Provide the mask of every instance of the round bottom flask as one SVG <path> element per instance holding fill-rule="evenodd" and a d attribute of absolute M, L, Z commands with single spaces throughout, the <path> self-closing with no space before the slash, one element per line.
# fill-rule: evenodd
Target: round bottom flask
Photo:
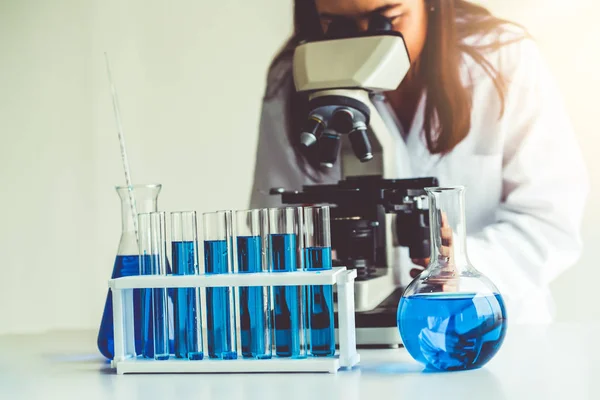
<path fill-rule="evenodd" d="M 503 343 L 506 332 L 506 313 L 503 299 L 495 285 L 471 265 L 466 252 L 466 231 L 463 187 L 443 188 L 426 188 L 428 194 L 431 235 L 431 255 L 429 265 L 406 289 L 399 303 L 397 317 L 399 330 L 405 347 L 414 359 L 424 364 L 428 369 L 445 371 L 466 370 L 480 368 L 493 358 Z"/>

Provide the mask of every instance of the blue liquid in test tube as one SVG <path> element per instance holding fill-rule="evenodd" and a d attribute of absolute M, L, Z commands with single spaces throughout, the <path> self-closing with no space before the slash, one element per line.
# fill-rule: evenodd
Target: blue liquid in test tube
<path fill-rule="evenodd" d="M 269 303 L 269 291 L 262 287 L 239 287 L 240 299 L 240 323 L 242 354 L 243 358 L 248 358 L 267 359 L 271 358 L 271 344 L 269 338 L 269 330 L 268 317 L 270 310 L 266 308 Z M 255 273 L 263 271 L 262 262 L 262 238 L 259 236 L 237 236 L 238 271 L 241 273 Z"/>
<path fill-rule="evenodd" d="M 154 358 L 154 334 L 153 329 L 154 323 L 153 312 L 152 289 L 139 289 L 139 293 L 141 305 L 141 328 L 142 332 L 141 351 L 141 355 L 146 358 Z M 140 271 L 140 275 L 152 275 L 152 263 L 154 262 L 151 255 L 145 254 L 141 256 Z"/>
<path fill-rule="evenodd" d="M 192 360 L 203 360 L 203 355 L 200 318 L 201 318 L 198 288 L 177 288 L 174 294 L 175 322 L 175 356 L 178 358 L 188 358 Z M 195 241 L 172 241 L 172 247 L 173 269 L 175 275 L 193 275 L 197 274 L 197 250 Z M 177 218 L 172 213 L 172 219 Z"/>
<path fill-rule="evenodd" d="M 318 357 L 334 356 L 335 352 L 334 307 L 333 300 L 333 287 L 329 285 L 313 285 L 308 288 L 308 315 L 310 346 L 310 355 Z M 332 269 L 331 241 L 330 230 L 330 211 L 328 206 L 305 207 L 304 214 L 303 236 L 304 240 L 304 257 L 305 263 L 304 267 L 306 271 L 324 271 Z"/>
<path fill-rule="evenodd" d="M 167 294 L 166 289 L 158 289 L 141 289 L 142 309 L 142 355 L 147 358 L 153 358 L 159 360 L 169 359 L 168 317 L 167 308 Z M 160 259 L 158 255 L 146 255 L 142 255 L 141 271 L 141 275 L 156 275 L 155 271 L 159 269 Z"/>
<path fill-rule="evenodd" d="M 134 327 L 139 325 L 140 335 L 140 343 L 136 342 L 136 353 L 147 358 L 154 358 L 154 320 L 153 289 L 133 289 L 134 303 Z M 152 256 L 147 254 L 141 256 L 141 263 L 139 266 L 139 275 L 154 275 L 154 265 L 158 265 L 159 255 Z M 170 311 L 174 305 L 171 302 L 174 296 L 173 289 L 168 289 L 167 307 Z M 174 348 L 174 341 L 167 331 L 168 339 L 169 351 L 172 352 Z M 170 265 L 166 259 L 167 275 L 171 272 Z M 172 327 L 172 320 L 167 320 L 168 328 Z M 161 300 L 161 291 L 157 294 L 159 303 Z"/>
<path fill-rule="evenodd" d="M 302 323 L 301 306 L 304 301 L 304 292 L 301 286 L 274 286 L 274 293 L 275 309 L 274 316 L 275 338 L 276 354 L 280 357 L 286 357 L 299 358 L 305 356 L 303 346 L 302 336 L 304 327 Z M 296 260 L 297 238 L 296 234 L 270 234 L 270 245 L 272 268 L 273 272 L 292 272 L 296 271 L 297 265 Z"/>
<path fill-rule="evenodd" d="M 169 327 L 169 315 L 167 305 L 167 290 L 163 288 L 142 289 L 142 357 L 153 358 L 157 360 L 167 360 L 170 354 Z M 140 246 L 140 275 L 166 275 L 168 265 L 166 256 L 165 219 L 164 212 L 154 212 L 147 214 L 139 214 L 138 219 Z"/>
<path fill-rule="evenodd" d="M 332 286 L 326 285 L 314 285 L 309 288 L 309 310 L 310 344 L 310 351 L 313 356 L 331 356 L 335 354 L 335 342 L 333 296 L 333 290 Z M 307 271 L 311 271 L 330 270 L 332 267 L 331 252 L 331 247 L 311 247 L 305 249 L 305 267 Z"/>
<path fill-rule="evenodd" d="M 225 359 L 237 359 L 237 353 L 234 345 L 235 341 L 234 337 L 235 333 L 232 330 L 231 318 L 232 306 L 230 299 L 230 287 L 216 287 L 214 288 L 206 288 L 207 314 L 207 331 L 208 353 L 210 358 Z M 205 267 L 207 274 L 224 274 L 229 273 L 229 258 L 227 240 L 205 240 L 204 245 Z"/>
<path fill-rule="evenodd" d="M 154 329 L 154 358 L 157 360 L 167 360 L 169 357 L 169 333 L 168 328 L 169 324 L 167 308 L 167 290 L 163 288 L 154 288 L 153 293 Z"/>

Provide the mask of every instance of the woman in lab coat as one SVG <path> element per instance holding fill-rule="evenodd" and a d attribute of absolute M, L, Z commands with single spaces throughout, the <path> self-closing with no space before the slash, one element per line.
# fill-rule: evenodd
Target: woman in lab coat
<path fill-rule="evenodd" d="M 581 251 L 580 225 L 588 191 L 587 176 L 579 149 L 559 93 L 533 40 L 519 27 L 494 17 L 485 9 L 463 0 L 295 0 L 295 34 L 271 65 L 263 107 L 251 204 L 253 208 L 279 206 L 281 197 L 268 195 L 272 187 L 298 189 L 307 184 L 336 183 L 340 178 L 339 168 L 322 169 L 299 149 L 299 132 L 307 114 L 302 105 L 306 100 L 294 90 L 292 74 L 293 49 L 301 39 L 326 32 L 329 25 L 337 19 L 353 22 L 360 29 L 365 29 L 370 15 L 376 11 L 391 19 L 395 30 L 403 33 L 412 62 L 411 70 L 397 90 L 386 94 L 385 99 L 376 105 L 390 129 L 403 137 L 410 163 L 409 177 L 436 176 L 442 186 L 462 185 L 466 187 L 467 244 L 469 257 L 475 267 L 492 279 L 506 299 L 511 321 L 533 323 L 550 321 L 553 316 L 553 305 L 548 286 L 558 275 L 577 261 Z M 411 275 L 418 273 L 425 260 L 413 260 Z"/>

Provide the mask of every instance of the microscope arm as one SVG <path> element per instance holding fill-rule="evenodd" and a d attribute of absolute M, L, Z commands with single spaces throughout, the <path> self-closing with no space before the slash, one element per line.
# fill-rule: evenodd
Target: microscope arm
<path fill-rule="evenodd" d="M 411 173 L 411 168 L 407 149 L 403 139 L 399 134 L 392 134 L 386 124 L 378 110 L 369 98 L 367 103 L 371 112 L 370 124 L 369 128 L 380 144 L 382 148 L 383 170 L 383 179 L 405 179 L 412 178 Z"/>

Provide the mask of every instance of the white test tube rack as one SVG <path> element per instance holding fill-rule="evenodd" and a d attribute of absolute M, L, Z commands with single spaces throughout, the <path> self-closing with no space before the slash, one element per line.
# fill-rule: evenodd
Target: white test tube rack
<path fill-rule="evenodd" d="M 347 270 L 344 266 L 325 271 L 274 272 L 235 274 L 170 275 L 166 276 L 151 275 L 123 277 L 109 280 L 109 286 L 112 291 L 114 332 L 114 357 L 110 365 L 117 370 L 117 374 L 136 373 L 245 373 L 268 372 L 322 372 L 335 373 L 341 368 L 350 368 L 359 363 L 360 357 L 356 350 L 354 292 L 355 270 Z M 265 360 L 241 358 L 238 350 L 238 360 L 219 360 L 213 359 L 193 360 L 179 359 L 172 356 L 167 360 L 159 360 L 137 357 L 135 353 L 134 336 L 133 289 L 156 288 L 189 288 L 267 286 L 303 286 L 307 285 L 337 285 L 338 336 L 339 350 L 333 357 L 308 357 L 300 359 L 274 357 Z"/>

